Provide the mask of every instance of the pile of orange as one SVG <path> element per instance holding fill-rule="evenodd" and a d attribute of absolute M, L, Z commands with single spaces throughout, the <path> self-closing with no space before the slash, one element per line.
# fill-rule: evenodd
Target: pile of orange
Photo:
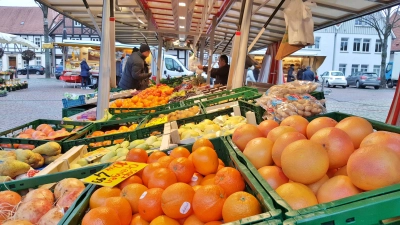
<path fill-rule="evenodd" d="M 366 120 L 356 116 L 345 118 L 339 122 L 327 117 L 316 118 L 310 122 L 299 115 L 286 117 L 280 124 L 271 120 L 262 121 L 258 126 L 247 124 L 240 127 L 233 133 L 232 140 L 254 166 L 269 185 L 295 210 L 352 196 L 362 192 L 376 189 L 400 183 L 400 138 L 400 134 L 383 131 L 374 131 L 372 125 Z"/>
<path fill-rule="evenodd" d="M 161 105 L 167 104 L 174 89 L 166 85 L 162 84 L 157 86 L 150 87 L 144 90 L 137 95 L 131 98 L 125 99 L 118 99 L 114 101 L 114 102 L 110 104 L 110 108 L 146 108 L 155 107 Z"/>
<path fill-rule="evenodd" d="M 141 225 L 145 224 L 156 225 L 216 225 L 237 220 L 262 213 L 260 204 L 254 196 L 244 191 L 245 183 L 239 171 L 231 167 L 225 167 L 224 163 L 219 159 L 212 143 L 206 139 L 198 139 L 192 147 L 192 153 L 184 147 L 178 147 L 172 150 L 169 156 L 159 150 L 149 155 L 143 149 L 131 149 L 127 156 L 127 161 L 143 162 L 148 164 L 143 170 L 127 179 L 114 188 L 102 187 L 96 190 L 90 198 L 90 210 L 83 218 L 82 225 L 107 224 L 118 225 Z"/>
<path fill-rule="evenodd" d="M 97 137 L 105 135 L 120 133 L 126 132 L 133 131 L 137 128 L 138 124 L 133 124 L 128 127 L 129 126 L 120 126 L 118 130 L 115 130 L 115 129 L 103 132 L 104 131 L 95 131 L 86 137 L 88 138 Z M 120 139 L 113 141 L 113 143 L 111 141 L 107 141 L 92 143 L 89 145 L 92 147 L 96 147 L 107 146 L 112 144 L 118 144 L 123 142 L 123 139 Z"/>

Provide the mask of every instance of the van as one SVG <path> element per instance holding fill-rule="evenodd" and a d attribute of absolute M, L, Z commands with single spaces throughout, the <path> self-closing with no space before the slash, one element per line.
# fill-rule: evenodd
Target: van
<path fill-rule="evenodd" d="M 172 55 L 170 55 L 164 54 L 164 49 L 162 52 L 161 73 L 162 76 L 161 79 L 165 79 L 169 77 L 171 78 L 173 77 L 177 77 L 193 75 L 194 73 L 186 68 L 180 60 L 176 57 Z M 157 61 L 158 57 L 157 58 L 158 50 L 156 46 L 152 51 L 152 55 L 154 59 L 151 64 L 152 64 L 150 69 L 152 73 L 152 80 L 156 81 L 157 71 L 157 64 L 156 59 Z"/>

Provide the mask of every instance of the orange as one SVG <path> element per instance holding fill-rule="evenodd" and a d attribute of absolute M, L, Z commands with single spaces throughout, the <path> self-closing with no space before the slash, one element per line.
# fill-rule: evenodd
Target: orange
<path fill-rule="evenodd" d="M 365 137 L 362 142 L 361 141 L 360 147 L 365 147 L 371 145 L 378 145 L 387 147 L 393 151 L 400 157 L 400 134 L 384 131 L 379 131 L 372 133 Z"/>
<path fill-rule="evenodd" d="M 142 176 L 142 180 L 143 184 L 147 186 L 150 178 L 156 169 L 161 168 L 166 168 L 161 165 L 161 164 L 157 162 L 158 163 L 152 163 L 148 165 L 143 169 Z"/>
<path fill-rule="evenodd" d="M 142 184 L 142 180 L 139 176 L 135 175 L 132 176 L 127 179 L 123 181 L 120 184 L 119 183 L 117 187 L 121 189 L 121 190 L 126 186 L 129 184 L 138 183 L 138 184 Z"/>
<path fill-rule="evenodd" d="M 11 213 L 15 208 L 21 201 L 21 196 L 17 193 L 13 191 L 9 191 L 8 190 L 4 191 L 1 191 L 0 194 L 0 211 L 2 211 L 2 213 L 0 215 L 0 223 L 2 223 L 2 221 L 8 219 L 8 217 L 13 215 Z"/>
<path fill-rule="evenodd" d="M 309 123 L 308 120 L 303 117 L 299 115 L 293 115 L 284 119 L 280 124 L 280 126 L 289 126 L 294 128 L 299 132 L 306 136 L 306 130 Z"/>
<path fill-rule="evenodd" d="M 316 196 L 319 189 L 324 183 L 330 179 L 328 176 L 329 175 L 324 175 L 320 180 L 314 183 L 307 185 L 312 191 Z"/>
<path fill-rule="evenodd" d="M 201 147 L 196 150 L 196 151 L 192 153 L 192 161 L 194 165 L 196 171 L 203 175 L 207 175 L 209 174 L 216 173 L 218 168 L 219 163 L 217 153 L 212 148 L 208 147 Z"/>
<path fill-rule="evenodd" d="M 159 151 L 156 151 L 152 152 L 148 158 L 147 162 L 148 164 L 157 162 L 159 158 L 163 157 L 164 156 L 168 156 L 163 152 Z"/>
<path fill-rule="evenodd" d="M 148 159 L 148 155 L 144 149 L 132 148 L 128 153 L 126 157 L 126 161 L 134 162 L 145 163 L 146 163 Z"/>
<path fill-rule="evenodd" d="M 177 179 L 175 175 L 172 171 L 172 170 L 165 168 L 159 168 L 155 170 L 149 179 L 148 184 L 148 188 L 158 188 L 165 189 L 169 186 L 177 182 Z"/>
<path fill-rule="evenodd" d="M 151 221 L 150 225 L 180 225 L 179 222 L 167 216 L 163 215 L 162 215 L 160 216 L 159 216 L 152 221 Z"/>
<path fill-rule="evenodd" d="M 164 190 L 161 197 L 161 206 L 164 213 L 168 216 L 174 219 L 181 219 L 187 217 L 193 213 L 192 202 L 195 192 L 191 186 L 187 184 L 183 183 L 175 183 Z"/>
<path fill-rule="evenodd" d="M 223 206 L 222 213 L 224 222 L 227 223 L 227 222 L 231 222 L 242 219 L 247 217 L 252 216 L 259 214 L 261 214 L 261 206 L 257 199 L 252 195 L 246 192 L 241 191 L 233 194 L 228 197 L 225 202 Z"/>
<path fill-rule="evenodd" d="M 335 127 L 340 129 L 344 131 L 349 135 L 352 140 L 355 149 L 359 148 L 360 144 L 364 138 L 373 132 L 373 128 L 371 124 L 365 119 L 364 119 L 360 117 L 351 116 L 353 117 L 348 117 L 340 121 Z"/>
<path fill-rule="evenodd" d="M 162 166 L 162 167 L 166 168 L 168 167 L 170 163 L 174 158 L 170 156 L 163 156 L 159 158 L 157 162 L 161 164 Z"/>
<path fill-rule="evenodd" d="M 307 138 L 311 138 L 313 135 L 315 133 L 321 129 L 323 128 L 330 127 L 334 127 L 336 126 L 338 122 L 335 120 L 331 118 L 327 117 L 318 117 L 320 118 L 313 119 L 308 125 L 306 130 Z"/>
<path fill-rule="evenodd" d="M 249 141 L 244 150 L 243 153 L 247 158 L 254 166 L 257 170 L 258 169 L 264 166 L 268 166 L 273 164 L 272 155 L 273 142 L 266 138 L 262 137 L 258 138 L 256 138 L 250 141 Z"/>
<path fill-rule="evenodd" d="M 114 104 L 115 103 L 117 107 L 121 107 L 123 103 L 123 100 L 122 99 L 119 99 L 115 100 Z"/>
<path fill-rule="evenodd" d="M 90 198 L 90 208 L 93 209 L 97 207 L 104 206 L 104 203 L 106 199 L 112 197 L 116 197 L 120 196 L 121 192 L 121 191 L 119 188 L 115 187 L 112 188 L 108 187 L 101 187 L 94 192 Z"/>
<path fill-rule="evenodd" d="M 258 126 L 258 128 L 264 137 L 267 137 L 269 132 L 274 128 L 278 127 L 279 125 L 280 124 L 273 120 L 264 120 L 266 121 L 262 121 Z"/>
<path fill-rule="evenodd" d="M 192 152 L 196 151 L 199 147 L 209 147 L 213 149 L 214 149 L 214 147 L 210 140 L 203 138 L 199 138 L 201 139 L 197 139 L 194 143 L 192 147 Z"/>
<path fill-rule="evenodd" d="M 201 174 L 197 173 L 194 173 L 191 179 L 191 182 L 188 184 L 192 186 L 200 185 L 201 183 L 204 178 Z"/>
<path fill-rule="evenodd" d="M 203 186 L 199 185 L 196 185 L 191 187 L 194 189 L 192 190 L 196 191 Z"/>
<path fill-rule="evenodd" d="M 278 126 L 280 127 L 273 128 L 268 134 L 267 138 L 273 142 L 275 142 L 282 134 L 292 132 L 298 132 L 295 128 L 288 126 Z"/>
<path fill-rule="evenodd" d="M 189 157 L 190 153 L 191 152 L 187 149 L 183 147 L 177 147 L 173 149 L 169 155 L 170 156 L 174 158 L 185 157 Z"/>
<path fill-rule="evenodd" d="M 116 210 L 121 223 L 121 225 L 129 225 L 132 219 L 132 210 L 130 204 L 127 199 L 126 199 L 122 197 L 111 197 L 107 199 L 106 198 L 104 205 L 105 206 L 114 209 L 118 209 Z"/>
<path fill-rule="evenodd" d="M 192 161 L 187 158 L 183 157 L 180 157 L 173 160 L 172 160 L 168 167 L 176 176 L 178 182 L 182 182 L 187 183 L 191 182 L 191 180 L 195 171 L 194 165 L 193 165 Z"/>
<path fill-rule="evenodd" d="M 148 222 L 141 218 L 140 214 L 136 213 L 138 214 L 134 214 L 132 217 L 132 220 L 130 224 L 131 225 L 149 225 L 149 222 Z"/>
<path fill-rule="evenodd" d="M 232 136 L 232 140 L 234 144 L 238 147 L 239 150 L 243 152 L 248 142 L 256 138 L 260 137 L 264 137 L 260 130 L 257 127 L 257 126 L 250 124 L 245 124 L 243 125 L 242 125 L 235 130 Z"/>
<path fill-rule="evenodd" d="M 290 133 L 285 133 L 280 136 L 274 143 L 272 149 L 272 158 L 275 164 L 276 165 L 280 167 L 281 167 L 281 157 L 282 153 L 286 146 L 298 140 L 302 140 L 307 138 L 302 134 L 299 132 L 288 132 Z"/>
<path fill-rule="evenodd" d="M 126 126 L 121 126 L 120 128 L 119 126 L 119 131 L 124 132 L 130 131 L 128 130 L 130 129 Z"/>
<path fill-rule="evenodd" d="M 222 225 L 223 223 L 219 221 L 213 221 L 209 222 L 204 224 L 205 225 Z"/>
<path fill-rule="evenodd" d="M 193 214 L 187 218 L 183 224 L 184 225 L 204 225 L 204 224 L 200 219 L 196 217 L 197 216 Z"/>
<path fill-rule="evenodd" d="M 104 132 L 102 131 L 96 131 L 92 133 L 92 135 L 93 137 L 100 136 L 104 135 Z"/>
<path fill-rule="evenodd" d="M 353 153 L 350 157 L 347 164 L 347 173 L 350 179 L 354 185 L 363 190 L 372 190 L 387 186 L 398 183 L 400 182 L 400 158 L 390 149 L 386 147 L 377 145 L 371 145 L 366 147 L 360 148 Z"/>
<path fill-rule="evenodd" d="M 289 182 L 289 180 L 285 175 L 280 167 L 276 166 L 265 166 L 258 169 L 258 171 L 264 179 L 274 190 L 283 184 Z"/>
<path fill-rule="evenodd" d="M 148 188 L 147 187 L 141 184 L 135 184 L 130 184 L 123 188 L 121 192 L 121 197 L 123 197 L 126 199 L 127 199 L 130 204 L 133 215 L 134 214 L 139 212 L 138 209 L 138 203 L 139 199 L 146 190 L 147 192 Z"/>
<path fill-rule="evenodd" d="M 219 163 L 219 165 L 224 166 L 225 166 L 225 163 L 220 159 L 218 159 Z"/>
<path fill-rule="evenodd" d="M 197 190 L 194 195 L 193 200 L 193 210 L 195 215 L 203 222 L 217 221 L 222 219 L 222 210 L 224 203 L 226 199 L 226 195 L 224 189 L 217 185 L 205 185 Z"/>
<path fill-rule="evenodd" d="M 139 213 L 142 219 L 147 220 L 145 221 L 150 222 L 155 218 L 164 214 L 162 209 L 161 206 L 161 197 L 164 190 L 160 188 L 151 188 L 144 192 L 140 197 L 138 204 Z"/>
<path fill-rule="evenodd" d="M 216 174 L 208 174 L 210 175 L 206 175 L 202 180 L 200 185 L 211 185 L 215 184 L 215 178 Z"/>
<path fill-rule="evenodd" d="M 218 171 L 214 179 L 215 180 L 215 184 L 221 186 L 224 190 L 226 194 L 226 196 L 230 196 L 232 194 L 236 192 L 243 191 L 245 188 L 245 183 L 241 174 L 239 171 L 233 168 L 229 167 L 225 167 Z"/>
<path fill-rule="evenodd" d="M 276 190 L 277 194 L 281 196 L 283 200 L 284 200 L 289 204 L 292 209 L 296 210 L 312 206 L 318 204 L 317 198 L 310 188 L 309 188 L 303 184 L 298 183 L 294 182 L 290 182 L 285 184 L 284 184 L 277 188 Z"/>
<path fill-rule="evenodd" d="M 329 202 L 348 197 L 355 195 L 361 192 L 361 190 L 357 188 L 357 187 L 353 185 L 349 177 L 343 175 L 339 175 L 334 177 L 329 179 L 329 180 L 322 184 L 317 193 L 317 199 L 319 203 L 324 203 Z"/>
<path fill-rule="evenodd" d="M 281 157 L 282 169 L 285 174 L 290 180 L 301 183 L 306 184 L 310 184 L 315 182 L 319 180 L 327 173 L 329 166 L 329 158 L 328 154 L 324 148 L 319 144 L 309 140 L 298 140 L 288 145 L 284 150 Z"/>
<path fill-rule="evenodd" d="M 112 208 L 106 207 L 99 207 L 92 209 L 86 214 L 85 215 L 82 220 L 82 225 L 95 225 L 99 224 L 106 225 L 122 225 L 122 224 L 116 210 Z"/>
<path fill-rule="evenodd" d="M 345 132 L 340 129 L 333 127 L 326 127 L 328 128 L 323 128 L 316 132 L 310 139 L 310 140 L 320 144 L 325 148 L 328 154 L 329 158 L 329 168 L 334 169 L 342 167 L 346 165 L 349 157 L 354 151 L 354 146 L 352 141 L 349 135 Z"/>

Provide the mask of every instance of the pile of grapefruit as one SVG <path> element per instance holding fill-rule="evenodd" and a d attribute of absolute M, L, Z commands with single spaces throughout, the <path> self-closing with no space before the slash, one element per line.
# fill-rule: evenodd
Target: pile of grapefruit
<path fill-rule="evenodd" d="M 353 116 L 344 119 L 339 122 L 327 117 L 319 117 L 310 122 L 301 116 L 295 115 L 286 118 L 279 124 L 272 120 L 265 120 L 257 126 L 248 124 L 239 127 L 232 136 L 232 140 L 238 148 L 254 166 L 269 185 L 294 209 L 299 209 L 348 197 L 362 192 L 376 189 L 400 183 L 400 134 L 383 131 L 374 131 L 372 125 L 365 119 Z"/>
<path fill-rule="evenodd" d="M 215 225 L 238 220 L 262 213 L 260 204 L 254 196 L 244 191 L 245 183 L 239 171 L 231 167 L 225 167 L 224 163 L 219 159 L 212 143 L 206 139 L 198 139 L 192 147 L 192 153 L 184 147 L 178 147 L 172 150 L 169 155 L 157 150 L 149 155 L 142 149 L 132 148 L 127 156 L 127 161 L 147 163 L 148 164 L 143 170 L 122 182 L 116 188 L 102 187 L 96 190 L 90 198 L 90 210 L 83 218 L 82 225 L 92 225 L 96 224 L 111 225 L 209 225 Z"/>

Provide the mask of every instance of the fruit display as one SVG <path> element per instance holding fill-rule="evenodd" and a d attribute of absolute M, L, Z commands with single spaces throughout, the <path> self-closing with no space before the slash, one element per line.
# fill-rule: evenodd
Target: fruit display
<path fill-rule="evenodd" d="M 184 140 L 190 138 L 196 138 L 200 137 L 210 139 L 221 136 L 231 135 L 237 127 L 241 126 L 247 122 L 246 118 L 241 116 L 236 116 L 222 115 L 224 116 L 219 116 L 213 120 L 206 119 L 198 124 L 192 123 L 185 124 L 181 126 L 178 130 L 179 135 L 181 140 Z"/>
<path fill-rule="evenodd" d="M 92 133 L 91 133 L 86 136 L 87 138 L 103 136 L 103 135 L 107 135 L 111 134 L 127 132 L 134 131 L 137 127 L 140 124 L 134 123 L 129 126 L 129 127 L 124 125 L 119 127 L 119 129 L 118 130 L 114 129 L 106 131 L 95 131 Z"/>
<path fill-rule="evenodd" d="M 157 120 L 161 118 L 167 117 L 167 122 L 176 121 L 174 120 L 184 119 L 190 117 L 192 117 L 200 113 L 200 107 L 196 105 L 194 106 L 184 110 L 177 110 L 168 114 L 161 114 L 158 116 L 151 119 L 147 124 L 150 124 Z"/>
<path fill-rule="evenodd" d="M 144 145 L 140 147 L 147 150 L 157 148 L 161 145 L 161 137 L 158 137 L 161 133 L 157 131 L 155 131 L 151 133 L 149 138 L 145 139 L 138 139 L 131 142 L 133 143 L 132 145 L 130 144 L 129 146 L 137 146 L 134 144 L 138 143 L 142 144 L 144 143 L 148 145 Z M 123 139 L 118 139 L 113 141 L 109 140 L 100 142 L 92 143 L 89 144 L 90 147 L 97 147 L 108 146 L 113 145 L 122 144 L 123 142 L 127 142 Z M 157 141 L 156 140 L 156 139 L 160 141 L 159 142 Z"/>
<path fill-rule="evenodd" d="M 295 210 L 352 196 L 366 191 L 373 190 L 400 183 L 400 134 L 383 131 L 374 131 L 372 125 L 365 119 L 354 116 L 348 117 L 340 121 L 327 117 L 319 117 L 310 122 L 299 115 L 294 115 L 286 118 L 279 124 L 273 120 L 265 120 L 258 126 L 247 124 L 236 129 L 232 136 L 232 141 L 255 168 L 262 179 L 268 183 L 288 204 L 291 208 Z"/>
<path fill-rule="evenodd" d="M 194 90 L 184 91 L 186 90 L 182 90 L 178 92 L 174 92 L 170 97 L 169 103 L 176 102 L 180 102 L 185 100 L 189 98 L 197 95 L 195 91 Z"/>
<path fill-rule="evenodd" d="M 264 115 L 264 119 L 275 120 L 279 122 L 290 116 L 294 115 L 298 115 L 302 116 L 307 117 L 327 112 L 324 106 L 325 100 L 318 100 L 308 94 L 317 89 L 318 86 L 319 85 L 313 82 L 297 81 L 293 81 L 295 82 L 286 83 L 282 85 L 276 85 L 270 88 L 261 98 L 257 100 L 258 104 L 263 107 L 266 111 Z"/>
<path fill-rule="evenodd" d="M 171 88 L 164 84 L 160 84 L 152 87 L 147 88 L 131 98 L 123 99 L 118 99 L 110 104 L 110 108 L 144 108 L 155 107 L 161 105 L 167 104 L 170 96 L 173 92 L 173 88 Z"/>
<path fill-rule="evenodd" d="M 51 163 L 61 156 L 61 147 L 58 143 L 54 142 L 48 142 L 48 143 L 41 145 L 37 147 L 32 150 L 27 149 L 5 150 L 0 150 L 0 182 L 9 181 L 14 179 L 16 180 L 34 176 L 38 171 L 36 170 L 45 166 Z"/>
<path fill-rule="evenodd" d="M 262 213 L 262 208 L 257 198 L 245 191 L 246 183 L 240 171 L 232 167 L 228 167 L 218 156 L 211 141 L 205 139 L 200 139 L 194 143 L 191 151 L 184 147 L 178 147 L 170 151 L 168 156 L 166 152 L 154 151 L 149 156 L 144 149 L 134 148 L 129 151 L 126 157 L 128 161 L 148 164 L 144 169 L 113 187 L 99 187 L 89 198 L 89 211 L 84 215 L 81 225 L 93 224 L 93 221 L 101 221 L 103 225 L 156 224 L 188 225 L 199 224 L 221 224 L 235 221 Z"/>
<path fill-rule="evenodd" d="M 2 213 L 0 215 L 0 223 L 4 225 L 10 225 L 17 224 L 30 225 L 35 224 L 40 225 L 57 224 L 63 217 L 66 211 L 75 201 L 84 190 L 86 185 L 78 179 L 74 178 L 66 178 L 57 183 L 53 192 L 49 189 L 45 188 L 31 189 L 24 195 L 10 190 L 0 191 L 0 209 Z"/>

